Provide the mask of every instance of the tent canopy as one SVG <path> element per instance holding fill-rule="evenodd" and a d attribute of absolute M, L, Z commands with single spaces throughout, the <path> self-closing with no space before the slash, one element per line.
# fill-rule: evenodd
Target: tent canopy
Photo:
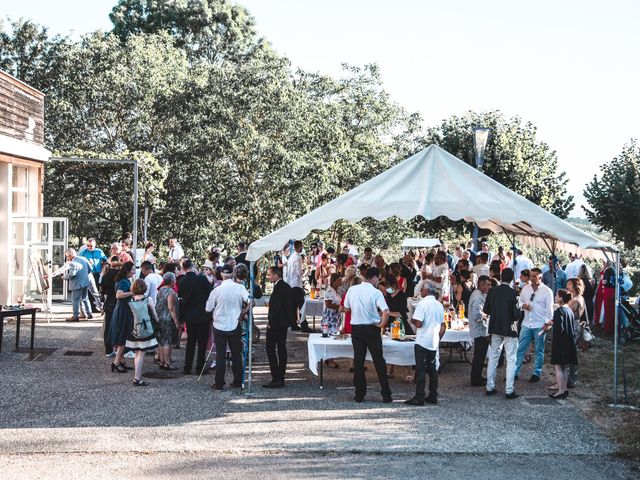
<path fill-rule="evenodd" d="M 291 239 L 303 239 L 313 230 L 330 228 L 333 223 L 339 219 L 356 222 L 366 217 L 382 220 L 395 216 L 407 221 L 421 215 L 428 220 L 443 216 L 455 221 L 460 220 L 476 223 L 481 228 L 518 237 L 528 244 L 575 251 L 593 249 L 613 252 L 618 250 L 614 245 L 604 242 L 578 229 L 521 196 L 435 145 L 434 144 L 318 208 L 251 244 L 246 257 L 248 261 L 256 261 L 266 252 L 280 250 Z"/>
<path fill-rule="evenodd" d="M 401 247 L 406 250 L 414 248 L 424 248 L 435 247 L 441 244 L 439 239 L 421 238 L 405 238 L 402 243 Z"/>

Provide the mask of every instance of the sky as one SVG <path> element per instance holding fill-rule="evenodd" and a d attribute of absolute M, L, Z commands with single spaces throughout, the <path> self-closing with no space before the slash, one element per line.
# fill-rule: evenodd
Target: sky
<path fill-rule="evenodd" d="M 451 115 L 460 115 L 469 110 L 481 111 L 500 110 L 509 117 L 517 115 L 537 126 L 540 139 L 557 151 L 560 169 L 569 175 L 569 193 L 577 197 L 573 216 L 584 216 L 582 210 L 584 185 L 600 172 L 600 166 L 614 158 L 631 139 L 640 137 L 640 61 L 640 0 L 538 0 L 534 1 L 478 0 L 239 0 L 256 19 L 258 33 L 269 41 L 275 50 L 289 58 L 295 67 L 339 76 L 342 62 L 357 65 L 378 63 L 385 87 L 395 101 L 411 112 L 418 111 L 428 127 Z M 29 18 L 48 27 L 51 33 L 72 34 L 76 37 L 95 29 L 110 29 L 108 14 L 117 0 L 0 0 L 0 16 Z"/>

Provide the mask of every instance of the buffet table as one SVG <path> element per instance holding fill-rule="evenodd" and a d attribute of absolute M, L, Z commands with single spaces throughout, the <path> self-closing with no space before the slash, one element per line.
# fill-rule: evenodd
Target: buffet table
<path fill-rule="evenodd" d="M 323 337 L 320 333 L 308 335 L 308 360 L 309 368 L 313 374 L 320 377 L 320 388 L 323 388 L 323 368 L 325 360 L 340 358 L 354 358 L 351 338 L 337 339 L 333 336 Z M 384 357 L 387 364 L 405 366 L 415 366 L 414 341 L 409 339 L 401 341 L 393 340 L 385 335 L 382 339 Z M 450 361 L 453 353 L 453 345 L 459 343 L 470 342 L 471 339 L 468 328 L 461 330 L 447 330 L 440 342 L 449 344 L 449 358 L 440 366 L 438 353 L 438 369 Z M 466 351 L 464 351 L 464 360 L 470 363 L 466 356 Z M 367 360 L 372 361 L 371 357 L 367 353 Z"/>
<path fill-rule="evenodd" d="M 305 302 L 300 311 L 300 319 L 301 321 L 310 316 L 313 317 L 313 328 L 315 331 L 315 321 L 316 317 L 322 317 L 323 310 L 324 306 L 324 299 L 312 299 L 309 297 L 305 297 Z"/>

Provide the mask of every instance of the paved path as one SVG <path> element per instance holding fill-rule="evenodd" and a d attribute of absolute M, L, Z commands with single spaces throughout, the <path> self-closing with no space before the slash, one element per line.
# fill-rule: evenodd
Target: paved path
<path fill-rule="evenodd" d="M 228 478 L 447 478 L 458 478 L 464 472 L 494 478 L 626 478 L 628 465 L 612 456 L 615 450 L 608 440 L 568 402 L 547 400 L 545 382 L 536 385 L 520 382 L 516 385 L 523 396 L 512 402 L 499 395 L 486 398 L 482 389 L 468 387 L 468 364 L 447 364 L 441 376 L 440 404 L 436 407 L 409 408 L 401 402 L 412 395 L 412 386 L 401 379 L 410 371 L 398 367 L 392 386 L 396 403 L 382 404 L 372 368 L 369 376 L 370 388 L 366 401 L 360 405 L 353 403 L 348 361 L 341 361 L 342 369 L 325 372 L 326 388 L 321 391 L 306 367 L 306 335 L 291 333 L 289 340 L 292 361 L 285 390 L 264 390 L 260 386 L 267 378 L 263 341 L 257 345 L 256 395 L 250 398 L 235 390 L 215 392 L 210 389 L 211 375 L 198 384 L 194 376 L 150 380 L 149 388 L 132 388 L 130 374 L 111 374 L 101 348 L 101 325 L 95 321 L 73 324 L 58 322 L 37 325 L 36 347 L 56 348 L 55 352 L 28 362 L 28 354 L 12 352 L 14 325 L 5 326 L 4 348 L 0 356 L 0 458 L 4 464 L 2 478 L 63 478 L 129 478 L 139 471 L 139 478 L 156 478 L 164 472 L 167 478 L 202 478 L 207 471 Z M 69 350 L 94 352 L 87 357 L 65 355 Z M 145 372 L 158 371 L 148 356 Z M 181 366 L 183 348 L 173 356 Z"/>

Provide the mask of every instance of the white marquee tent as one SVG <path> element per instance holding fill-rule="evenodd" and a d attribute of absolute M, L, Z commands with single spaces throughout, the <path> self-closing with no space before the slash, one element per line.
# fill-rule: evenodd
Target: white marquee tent
<path fill-rule="evenodd" d="M 521 243 L 546 247 L 552 250 L 572 251 L 583 254 L 588 250 L 616 254 L 616 266 L 619 266 L 619 252 L 614 245 L 604 242 L 578 229 L 485 175 L 436 145 L 432 145 L 373 178 L 251 244 L 247 253 L 247 260 L 253 263 L 268 251 L 280 251 L 291 239 L 304 239 L 314 230 L 329 229 L 337 219 L 356 222 L 366 217 L 382 220 L 393 217 L 409 220 L 419 215 L 429 220 L 443 216 L 450 219 L 476 223 L 479 227 L 498 233 L 505 233 L 512 239 L 518 238 Z M 617 339 L 614 348 L 614 404 L 617 390 Z M 249 361 L 249 392 L 251 389 L 251 365 Z M 615 330 L 617 335 L 618 313 L 616 308 Z"/>
<path fill-rule="evenodd" d="M 281 250 L 290 239 L 303 239 L 314 229 L 328 229 L 338 219 L 356 222 L 366 217 L 382 220 L 394 216 L 407 220 L 419 215 L 429 220 L 444 216 L 450 219 L 477 223 L 479 227 L 520 237 L 521 241 L 567 250 L 597 249 L 614 252 L 616 248 L 578 229 L 521 196 L 435 145 L 432 145 L 364 183 L 270 234 L 252 243 L 247 254 L 247 260 L 256 262 L 265 252 Z"/>

